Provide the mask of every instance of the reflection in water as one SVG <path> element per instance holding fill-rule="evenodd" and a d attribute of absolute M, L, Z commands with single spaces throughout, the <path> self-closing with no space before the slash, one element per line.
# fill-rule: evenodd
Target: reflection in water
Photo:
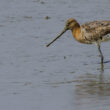
<path fill-rule="evenodd" d="M 75 104 L 78 110 L 79 109 L 84 110 L 89 108 L 91 110 L 97 110 L 102 109 L 102 110 L 106 109 L 108 110 L 108 109 L 110 105 L 109 101 L 110 95 L 110 80 L 108 76 L 106 80 L 106 75 L 103 70 L 102 72 L 101 70 L 100 74 L 90 74 L 88 73 L 84 75 L 84 74 L 81 76 L 77 78 L 80 79 L 81 82 L 77 83 L 75 86 Z"/>
<path fill-rule="evenodd" d="M 78 83 L 76 86 L 76 94 L 79 95 L 84 95 L 82 96 L 87 95 L 85 96 L 89 95 L 93 95 L 104 96 L 110 96 L 110 81 L 104 81 L 104 74 L 102 70 L 100 74 L 86 74 L 85 76 L 81 76 L 79 77 L 81 81 L 81 83 Z"/>

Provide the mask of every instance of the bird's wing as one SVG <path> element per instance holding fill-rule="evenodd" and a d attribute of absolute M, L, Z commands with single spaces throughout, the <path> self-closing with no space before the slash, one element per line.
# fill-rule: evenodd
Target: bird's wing
<path fill-rule="evenodd" d="M 83 33 L 84 33 L 84 37 L 88 40 L 92 41 L 96 41 L 102 39 L 103 39 L 104 36 L 110 33 L 110 21 L 92 21 L 94 22 L 89 22 L 82 25 L 81 25 Z"/>

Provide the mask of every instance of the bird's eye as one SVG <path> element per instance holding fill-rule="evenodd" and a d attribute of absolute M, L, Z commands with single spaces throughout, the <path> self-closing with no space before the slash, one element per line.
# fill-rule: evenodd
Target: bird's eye
<path fill-rule="evenodd" d="M 66 26 L 68 27 L 69 25 L 67 22 Z"/>
<path fill-rule="evenodd" d="M 66 25 L 67 27 L 72 23 L 67 23 Z"/>

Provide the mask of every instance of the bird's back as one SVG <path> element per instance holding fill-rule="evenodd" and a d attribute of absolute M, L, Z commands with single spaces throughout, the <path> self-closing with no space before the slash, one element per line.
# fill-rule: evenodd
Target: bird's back
<path fill-rule="evenodd" d="M 98 21 L 88 22 L 82 25 L 83 28 L 84 26 L 87 30 L 89 26 L 91 28 L 101 27 L 106 26 L 104 27 L 108 26 L 107 27 L 109 26 L 110 28 L 110 21 L 100 21 L 102 20 Z"/>
<path fill-rule="evenodd" d="M 82 25 L 81 24 L 82 35 L 84 35 L 84 37 L 87 41 L 88 39 L 88 43 L 90 40 L 90 42 L 103 41 L 110 40 L 110 21 L 92 21 L 94 22 L 89 22 Z"/>

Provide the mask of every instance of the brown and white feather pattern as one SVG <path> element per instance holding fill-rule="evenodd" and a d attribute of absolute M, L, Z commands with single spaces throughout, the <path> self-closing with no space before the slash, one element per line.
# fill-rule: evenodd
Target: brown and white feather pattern
<path fill-rule="evenodd" d="M 81 34 L 80 35 L 87 41 L 85 42 L 89 44 L 102 41 L 106 41 L 110 40 L 110 21 L 92 21 L 94 22 L 89 22 L 82 25 L 81 26 Z"/>

